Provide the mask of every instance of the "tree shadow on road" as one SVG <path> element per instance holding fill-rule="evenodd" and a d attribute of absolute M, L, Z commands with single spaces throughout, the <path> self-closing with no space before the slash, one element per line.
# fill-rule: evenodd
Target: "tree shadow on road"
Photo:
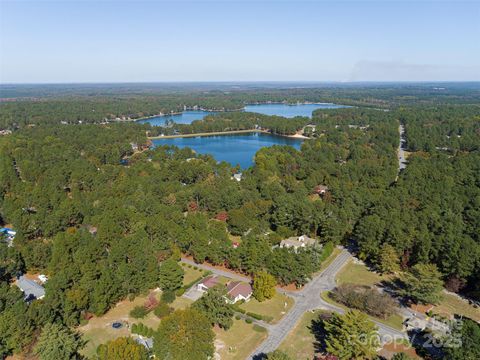
<path fill-rule="evenodd" d="M 315 338 L 314 347 L 315 347 L 315 351 L 321 353 L 325 352 L 325 348 L 326 346 L 325 341 L 326 333 L 324 327 L 324 321 L 330 319 L 332 315 L 329 313 L 321 312 L 317 318 L 312 320 L 311 325 L 309 329 Z"/>

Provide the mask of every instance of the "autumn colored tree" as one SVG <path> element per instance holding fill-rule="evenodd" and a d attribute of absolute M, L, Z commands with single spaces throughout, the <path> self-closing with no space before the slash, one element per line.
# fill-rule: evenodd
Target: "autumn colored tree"
<path fill-rule="evenodd" d="M 211 323 L 206 316 L 197 310 L 190 309 L 178 310 L 163 319 L 160 324 L 157 332 L 154 337 L 154 352 L 157 357 L 161 359 L 184 360 L 206 360 L 212 358 L 214 353 L 214 342 L 215 335 L 211 327 Z"/>
<path fill-rule="evenodd" d="M 97 349 L 97 360 L 116 360 L 120 359 L 129 360 L 147 360 L 149 356 L 148 352 L 145 347 L 137 343 L 133 338 L 129 337 L 122 337 L 109 341 L 105 344 L 101 344 Z"/>
<path fill-rule="evenodd" d="M 253 285 L 253 295 L 257 300 L 261 302 L 271 298 L 275 295 L 276 291 L 275 289 L 276 281 L 274 277 L 268 273 L 264 271 L 260 271 L 254 276 Z"/>

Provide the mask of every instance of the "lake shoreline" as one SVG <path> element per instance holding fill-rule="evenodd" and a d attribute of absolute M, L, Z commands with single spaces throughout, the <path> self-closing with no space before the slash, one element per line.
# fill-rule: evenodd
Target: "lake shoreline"
<path fill-rule="evenodd" d="M 181 111 L 166 113 L 158 113 L 160 114 L 125 120 L 122 121 L 132 121 L 134 122 L 146 120 L 158 117 L 166 117 L 171 116 L 180 115 L 187 111 L 201 111 L 209 113 L 219 113 L 236 112 L 240 112 L 245 111 L 246 107 L 250 106 L 265 105 L 285 105 L 289 106 L 312 105 L 331 105 L 343 107 L 348 107 L 348 105 L 341 105 L 333 103 L 319 102 L 312 102 L 307 101 L 303 102 L 290 103 L 286 102 L 266 102 L 246 103 L 243 107 L 235 109 L 227 109 L 229 110 L 221 109 L 216 109 L 196 108 L 198 109 L 190 108 L 186 108 L 185 110 Z"/>
<path fill-rule="evenodd" d="M 149 140 L 168 139 L 183 138 L 200 137 L 217 136 L 221 136 L 233 134 L 240 134 L 259 133 L 295 139 L 300 140 L 305 140 L 310 138 L 298 134 L 290 135 L 285 135 L 273 133 L 267 130 L 255 129 L 249 129 L 245 130 L 237 130 L 227 131 L 211 132 L 195 133 L 189 134 L 167 135 L 163 135 L 148 137 Z"/>

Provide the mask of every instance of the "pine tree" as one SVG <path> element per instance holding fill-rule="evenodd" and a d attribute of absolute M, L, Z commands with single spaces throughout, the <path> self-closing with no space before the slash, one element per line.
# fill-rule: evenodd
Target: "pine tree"
<path fill-rule="evenodd" d="M 168 291 L 172 292 L 178 289 L 182 286 L 183 282 L 184 272 L 180 265 L 172 258 L 169 258 L 162 263 L 160 267 L 159 279 L 160 287 L 163 291 Z"/>
<path fill-rule="evenodd" d="M 71 331 L 65 326 L 58 324 L 52 324 L 48 323 L 44 327 L 34 350 L 41 360 L 75 359 L 79 359 L 81 358 L 78 352 L 84 345 L 84 343 L 79 335 Z"/>
<path fill-rule="evenodd" d="M 356 310 L 350 310 L 343 315 L 335 314 L 329 319 L 324 321 L 324 327 L 326 334 L 325 342 L 327 351 L 342 360 L 353 359 L 370 359 L 374 357 L 379 344 L 379 340 L 377 332 L 377 328 L 373 322 L 369 319 L 367 315 Z"/>
<path fill-rule="evenodd" d="M 226 302 L 225 298 L 226 294 L 226 290 L 224 286 L 215 286 L 207 291 L 204 295 L 193 304 L 192 308 L 196 309 L 205 314 L 207 318 L 211 321 L 212 325 L 216 324 L 225 329 L 229 329 L 232 325 L 234 312 L 232 305 Z"/>
<path fill-rule="evenodd" d="M 443 282 L 441 279 L 441 275 L 435 264 L 417 264 L 410 269 L 407 273 L 405 273 L 401 279 L 404 287 L 400 290 L 400 294 L 409 298 L 415 302 L 425 304 L 429 303 L 434 304 L 438 303 L 441 299 L 441 292 L 443 289 Z"/>
<path fill-rule="evenodd" d="M 389 244 L 384 244 L 381 249 L 379 257 L 378 268 L 381 273 L 388 273 L 386 274 L 398 272 L 400 270 L 400 266 L 399 257 L 394 247 Z"/>
<path fill-rule="evenodd" d="M 255 275 L 253 283 L 253 295 L 257 300 L 261 302 L 274 296 L 276 292 L 275 288 L 276 284 L 275 278 L 271 275 L 264 271 L 261 271 Z"/>

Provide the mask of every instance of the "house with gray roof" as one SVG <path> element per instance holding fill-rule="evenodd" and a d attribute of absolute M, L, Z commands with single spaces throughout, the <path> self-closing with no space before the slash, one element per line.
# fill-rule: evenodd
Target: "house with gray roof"
<path fill-rule="evenodd" d="M 17 279 L 16 284 L 19 288 L 24 294 L 25 301 L 31 301 L 36 299 L 40 299 L 44 298 L 45 294 L 45 290 L 41 285 L 34 281 L 28 278 L 24 274 Z"/>

